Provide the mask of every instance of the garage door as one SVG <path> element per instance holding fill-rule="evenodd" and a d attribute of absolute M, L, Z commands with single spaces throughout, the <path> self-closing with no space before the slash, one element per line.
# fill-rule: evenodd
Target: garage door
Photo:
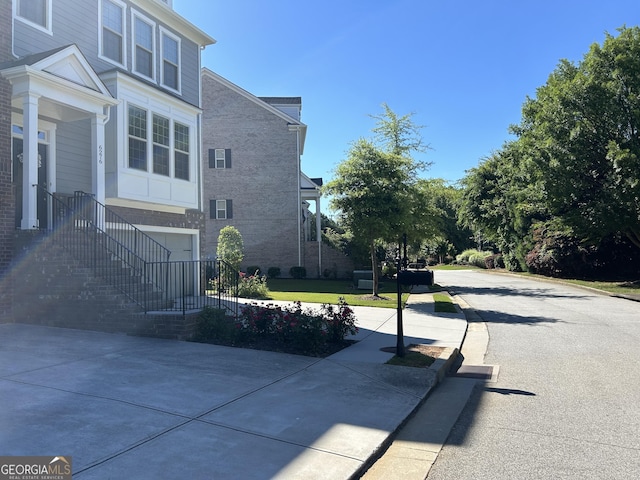
<path fill-rule="evenodd" d="M 173 261 L 189 261 L 194 259 L 193 250 L 193 235 L 187 234 L 166 233 L 152 232 L 147 232 L 148 235 L 163 246 L 171 251 L 170 260 Z"/>

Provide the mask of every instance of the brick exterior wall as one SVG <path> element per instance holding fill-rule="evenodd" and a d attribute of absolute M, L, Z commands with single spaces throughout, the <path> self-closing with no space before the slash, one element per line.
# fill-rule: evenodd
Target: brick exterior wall
<path fill-rule="evenodd" d="M 203 154 L 202 168 L 206 233 L 205 255 L 216 256 L 218 234 L 224 226 L 231 225 L 238 229 L 243 238 L 245 258 L 242 263 L 242 269 L 252 265 L 259 266 L 265 273 L 269 267 L 280 267 L 283 276 L 288 276 L 290 267 L 299 265 L 298 250 L 298 212 L 301 207 L 298 198 L 298 166 L 297 133 L 289 131 L 287 121 L 204 73 L 203 78 L 203 120 L 202 124 Z M 209 200 L 232 200 L 232 218 L 227 220 L 210 219 Z M 231 168 L 219 169 L 209 167 L 209 149 L 231 149 Z"/>
<path fill-rule="evenodd" d="M 199 231 L 200 241 L 200 258 L 204 258 L 204 247 L 206 236 L 206 225 L 204 217 L 204 213 L 198 210 L 189 210 L 184 214 L 179 214 L 166 212 L 127 208 L 123 207 L 109 206 L 108 208 L 116 213 L 130 223 L 137 225 L 146 225 L 177 228 L 194 229 Z"/>
<path fill-rule="evenodd" d="M 0 76 L 0 322 L 7 320 L 10 316 L 11 298 L 11 284 L 8 280 L 8 271 L 13 255 L 13 241 L 15 206 L 14 194 L 11 179 L 11 84 Z M 11 34 L 12 0 L 0 0 L 0 63 L 11 60 Z"/>
<path fill-rule="evenodd" d="M 314 241 L 307 241 L 305 244 L 305 261 L 307 274 L 307 278 L 328 278 L 349 279 L 353 277 L 354 264 L 351 258 L 347 257 L 341 252 L 322 242 L 322 250 L 321 254 L 322 266 L 322 271 L 318 273 L 318 243 Z"/>
<path fill-rule="evenodd" d="M 15 288 L 12 322 L 20 323 L 157 337 L 161 338 L 186 340 L 191 338 L 195 330 L 199 313 L 195 312 L 185 315 L 179 313 L 145 314 L 141 308 L 116 289 L 96 276 L 73 259 L 63 248 L 56 246 L 51 237 L 36 231 L 19 231 L 15 234 L 16 260 L 9 276 Z"/>

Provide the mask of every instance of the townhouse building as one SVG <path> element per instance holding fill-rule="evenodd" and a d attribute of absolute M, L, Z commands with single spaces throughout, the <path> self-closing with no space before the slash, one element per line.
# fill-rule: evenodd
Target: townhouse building
<path fill-rule="evenodd" d="M 301 171 L 301 157 L 304 152 L 307 127 L 301 120 L 302 101 L 300 97 L 257 97 L 205 67 L 202 72 L 203 108 L 203 188 L 205 199 L 204 205 L 207 229 L 205 250 L 207 254 L 215 256 L 220 229 L 228 225 L 235 226 L 242 236 L 245 256 L 241 267 L 259 266 L 265 274 L 271 266 L 279 268 L 283 276 L 289 276 L 290 267 L 304 266 L 309 277 L 318 277 L 321 271 L 320 228 L 320 193 L 321 179 L 311 179 Z M 315 206 L 316 221 L 310 226 L 309 206 Z M 315 242 L 307 242 L 310 228 L 316 231 Z"/>
<path fill-rule="evenodd" d="M 0 78 L 0 199 L 2 210 L 0 217 L 0 267 L 7 268 L 41 232 L 53 229 L 59 221 L 60 200 L 73 199 L 94 205 L 91 218 L 99 230 L 114 235 L 143 258 L 159 247 L 170 260 L 199 260 L 205 231 L 200 174 L 201 122 L 200 74 L 202 49 L 216 41 L 175 12 L 171 0 L 2 0 Z M 141 232 L 148 239 L 141 249 L 136 236 L 120 236 L 123 230 Z M 94 213 L 104 207 L 127 223 L 120 224 L 105 215 Z"/>

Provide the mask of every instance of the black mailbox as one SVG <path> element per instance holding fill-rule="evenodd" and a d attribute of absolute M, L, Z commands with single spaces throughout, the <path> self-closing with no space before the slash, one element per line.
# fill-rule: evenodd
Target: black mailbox
<path fill-rule="evenodd" d="M 402 285 L 421 285 L 430 286 L 434 284 L 434 278 L 433 271 L 424 269 L 426 270 L 402 270 L 398 272 L 397 277 L 398 282 Z"/>

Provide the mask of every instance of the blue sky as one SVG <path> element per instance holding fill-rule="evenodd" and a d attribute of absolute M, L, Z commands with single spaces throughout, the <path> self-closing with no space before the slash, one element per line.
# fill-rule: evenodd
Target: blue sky
<path fill-rule="evenodd" d="M 302 120 L 309 128 L 301 167 L 308 176 L 331 180 L 334 167 L 345 158 L 351 142 L 361 137 L 370 137 L 374 123 L 369 114 L 381 114 L 383 102 L 399 115 L 413 112 L 416 124 L 424 125 L 423 136 L 432 149 L 416 158 L 434 163 L 423 175 L 455 181 L 509 139 L 508 126 L 519 122 L 522 103 L 543 84 L 562 58 L 578 62 L 594 42 L 602 43 L 606 32 L 616 35 L 619 26 L 640 25 L 640 2 L 636 0 L 439 0 L 326 0 L 322 1 L 278 0 L 174 0 L 174 10 L 218 40 L 203 52 L 203 65 L 257 96 L 302 96 Z"/>

